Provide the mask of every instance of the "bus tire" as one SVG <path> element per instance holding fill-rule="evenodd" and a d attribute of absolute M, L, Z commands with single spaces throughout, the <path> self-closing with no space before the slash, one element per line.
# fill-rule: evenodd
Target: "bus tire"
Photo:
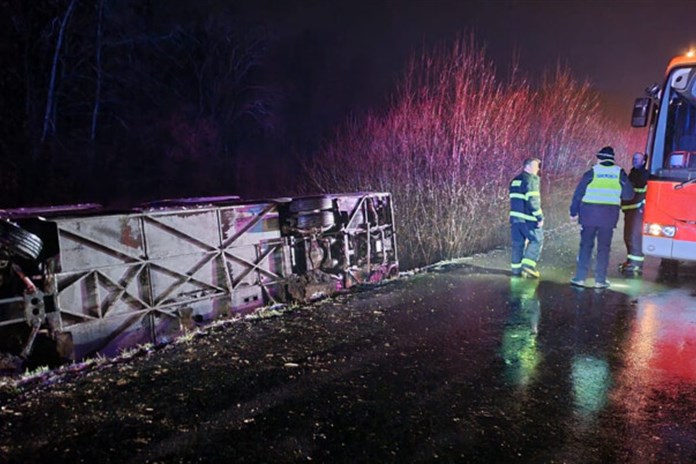
<path fill-rule="evenodd" d="M 38 258 L 43 246 L 41 239 L 35 235 L 21 228 L 17 225 L 6 220 L 0 220 L 0 245 L 6 248 L 11 253 L 24 259 L 35 260 Z"/>
<path fill-rule="evenodd" d="M 333 202 L 331 198 L 326 196 L 315 196 L 313 197 L 301 198 L 293 200 L 289 206 L 290 213 L 299 213 L 315 211 L 331 210 L 333 207 Z"/>
<path fill-rule="evenodd" d="M 297 228 L 300 229 L 329 228 L 335 225 L 335 219 L 332 211 L 319 211 L 321 212 L 299 215 L 297 218 Z"/>

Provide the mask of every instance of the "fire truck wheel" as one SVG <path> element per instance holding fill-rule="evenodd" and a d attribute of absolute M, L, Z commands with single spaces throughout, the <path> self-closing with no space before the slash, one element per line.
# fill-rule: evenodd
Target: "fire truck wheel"
<path fill-rule="evenodd" d="M 43 244 L 40 238 L 33 234 L 21 228 L 17 225 L 6 220 L 0 220 L 0 244 L 14 254 L 22 258 L 33 260 L 37 259 L 42 249 Z"/>
<path fill-rule="evenodd" d="M 335 219 L 332 211 L 322 211 L 314 213 L 301 215 L 297 216 L 297 228 L 302 229 L 322 228 L 331 227 L 335 224 Z"/>
<path fill-rule="evenodd" d="M 317 196 L 313 197 L 301 198 L 292 201 L 289 206 L 290 213 L 300 213 L 305 212 L 329 210 L 333 208 L 333 202 L 331 198 L 326 196 Z"/>

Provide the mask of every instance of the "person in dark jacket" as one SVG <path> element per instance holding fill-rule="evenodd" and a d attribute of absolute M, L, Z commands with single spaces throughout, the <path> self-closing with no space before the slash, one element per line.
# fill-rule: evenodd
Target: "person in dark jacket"
<path fill-rule="evenodd" d="M 509 187 L 511 236 L 512 245 L 511 258 L 511 270 L 513 276 L 524 276 L 530 278 L 539 278 L 540 274 L 537 269 L 537 263 L 539 259 L 543 243 L 543 215 L 541 207 L 540 190 L 540 179 L 538 175 L 540 167 L 540 160 L 536 158 L 529 158 L 524 161 L 522 172 L 512 180 Z"/>
<path fill-rule="evenodd" d="M 621 208 L 624 214 L 624 241 L 627 251 L 627 260 L 619 266 L 619 271 L 626 275 L 634 275 L 642 273 L 644 258 L 642 251 L 642 227 L 645 198 L 649 173 L 646 167 L 646 159 L 643 153 L 638 152 L 633 155 L 632 166 L 631 170 L 628 175 L 629 180 L 634 188 L 635 192 L 633 199 L 622 201 Z"/>
<path fill-rule="evenodd" d="M 598 163 L 585 173 L 576 187 L 570 207 L 570 216 L 572 221 L 579 216 L 579 222 L 581 226 L 581 233 L 580 244 L 575 275 L 571 280 L 572 285 L 584 287 L 589 270 L 592 254 L 596 240 L 597 244 L 597 254 L 594 274 L 595 282 L 594 287 L 600 289 L 606 288 L 610 285 L 606 278 L 612 237 L 619 218 L 621 200 L 628 200 L 634 197 L 634 190 L 624 170 L 615 164 L 615 155 L 612 147 L 606 146 L 597 153 Z"/>

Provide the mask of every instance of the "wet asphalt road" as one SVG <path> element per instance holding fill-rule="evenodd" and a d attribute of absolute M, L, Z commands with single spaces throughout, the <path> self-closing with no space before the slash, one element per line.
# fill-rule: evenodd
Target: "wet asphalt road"
<path fill-rule="evenodd" d="M 573 272 L 578 232 L 573 228 L 548 236 L 541 267 L 543 275 L 541 281 L 507 277 L 507 249 L 460 261 L 464 267 L 441 265 L 441 275 L 431 277 L 439 287 L 430 300 L 439 314 L 453 317 L 427 345 L 432 347 L 439 339 L 453 357 L 436 357 L 438 365 L 467 365 L 452 372 L 447 383 L 464 385 L 466 394 L 457 396 L 450 411 L 454 424 L 446 459 L 468 462 L 696 462 L 696 266 L 682 264 L 678 274 L 664 271 L 656 258 L 648 258 L 642 278 L 623 278 L 615 268 L 625 257 L 620 228 L 615 235 L 610 272 L 610 290 L 578 289 L 567 284 Z M 432 330 L 428 321 L 422 321 L 427 333 Z"/>
<path fill-rule="evenodd" d="M 622 279 L 612 272 L 610 290 L 577 289 L 569 285 L 577 239 L 575 231 L 561 233 L 545 247 L 540 282 L 508 276 L 506 249 L 437 267 L 366 292 L 310 309 L 294 311 L 277 318 L 254 322 L 247 330 L 255 346 L 242 349 L 239 342 L 218 346 L 219 356 L 248 363 L 226 362 L 226 372 L 210 363 L 198 376 L 186 379 L 186 389 L 208 392 L 191 405 L 179 399 L 177 418 L 180 432 L 161 430 L 131 447 L 126 430 L 120 433 L 108 411 L 97 414 L 87 405 L 73 405 L 76 414 L 93 415 L 91 430 L 74 429 L 70 455 L 62 452 L 56 424 L 35 430 L 29 426 L 30 415 L 44 415 L 51 425 L 51 406 L 40 402 L 33 408 L 43 408 L 12 419 L 16 424 L 0 426 L 2 433 L 33 433 L 48 443 L 33 454 L 78 462 L 450 462 L 696 463 L 696 268 L 687 266 L 678 277 L 660 274 L 657 260 L 649 260 L 643 279 Z M 170 390 L 180 381 L 176 349 L 154 354 L 161 369 L 151 388 L 166 388 L 167 398 L 189 398 Z M 137 404 L 153 404 L 147 390 L 107 391 L 118 407 L 129 408 L 129 394 Z M 108 423 L 109 437 L 94 437 L 91 448 L 85 438 Z M 28 457 L 28 448 L 15 452 L 4 439 L 9 458 Z M 618 240 L 612 260 L 612 270 L 623 256 Z M 138 368 L 141 379 L 150 375 L 150 367 Z M 162 411 L 161 424 L 174 420 Z M 141 427 L 158 427 L 152 418 Z M 272 350 L 285 349 L 280 361 Z M 183 413 L 191 416 L 190 422 L 178 418 Z"/>

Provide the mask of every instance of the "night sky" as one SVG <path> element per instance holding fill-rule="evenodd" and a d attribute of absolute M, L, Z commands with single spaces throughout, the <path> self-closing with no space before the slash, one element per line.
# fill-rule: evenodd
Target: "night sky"
<path fill-rule="evenodd" d="M 389 108 L 410 58 L 471 36 L 495 65 L 501 83 L 509 76 L 513 62 L 534 88 L 558 63 L 568 67 L 579 82 L 587 78 L 599 93 L 604 111 L 628 129 L 633 99 L 642 96 L 645 87 L 660 80 L 670 58 L 696 46 L 696 0 L 106 0 L 99 2 L 64 0 L 1 0 L 0 56 L 5 71 L 0 79 L 0 109 L 4 123 L 0 128 L 0 195 L 8 204 L 54 201 L 55 192 L 63 192 L 62 202 L 129 195 L 150 199 L 171 196 L 213 194 L 255 186 L 254 195 L 278 185 L 268 167 L 294 174 L 334 141 L 333 137 L 347 121 Z M 60 50 L 55 85 L 49 85 L 59 24 L 70 5 L 78 5 L 66 28 L 65 43 Z M 255 63 L 246 74 L 233 69 L 247 58 Z M 103 18 L 103 43 L 96 41 L 99 17 Z M 211 185 L 209 171 L 227 174 Z M 130 183 L 102 183 L 115 178 L 114 171 Z M 147 157 L 146 169 L 131 169 Z M 36 170 L 47 177 L 37 182 L 32 176 Z M 152 184 L 152 178 L 168 178 L 168 182 Z M 106 5 L 102 17 L 94 5 Z M 50 162 L 57 169 L 43 169 Z"/>
<path fill-rule="evenodd" d="M 688 0 L 562 0 L 410 0 L 372 0 L 368 1 L 269 1 L 256 3 L 251 13 L 275 22 L 287 48 L 282 49 L 289 66 L 280 72 L 303 75 L 308 88 L 295 95 L 297 105 L 307 105 L 304 110 L 317 111 L 321 121 L 338 122 L 347 115 L 379 104 L 387 98 L 409 55 L 425 46 L 450 41 L 459 34 L 472 32 L 504 76 L 513 55 L 519 57 L 519 67 L 534 81 L 558 62 L 568 65 L 579 79 L 588 78 L 603 95 L 606 111 L 628 123 L 633 99 L 641 95 L 646 85 L 660 80 L 669 59 L 696 45 L 696 2 Z"/>

